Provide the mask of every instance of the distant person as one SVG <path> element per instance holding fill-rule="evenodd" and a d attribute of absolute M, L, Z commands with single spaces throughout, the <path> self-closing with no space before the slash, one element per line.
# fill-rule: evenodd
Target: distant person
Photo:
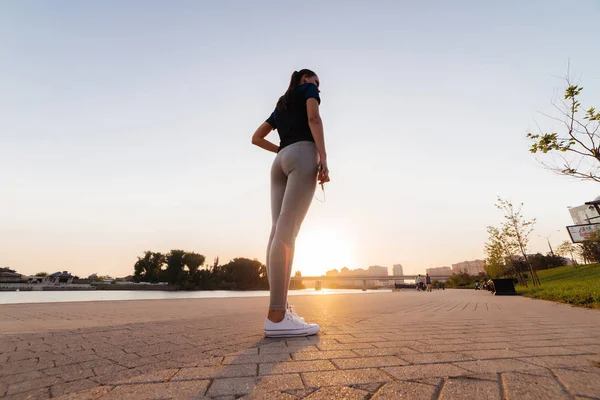
<path fill-rule="evenodd" d="M 420 274 L 417 276 L 416 283 L 416 287 L 417 291 L 420 291 L 422 289 L 423 281 L 423 280 Z"/>
<path fill-rule="evenodd" d="M 427 293 L 432 291 L 431 278 L 429 274 L 427 272 L 426 274 L 425 280 L 426 286 Z"/>
<path fill-rule="evenodd" d="M 322 121 L 319 112 L 320 99 L 319 78 L 313 71 L 306 69 L 293 72 L 288 89 L 279 99 L 275 109 L 268 119 L 260 125 L 252 137 L 252 143 L 266 150 L 277 153 L 270 171 L 271 186 L 270 190 L 271 202 L 272 228 L 268 243 L 266 263 L 270 290 L 270 305 L 264 327 L 265 337 L 289 337 L 315 335 L 320 329 L 318 325 L 305 323 L 287 303 L 287 294 L 291 275 L 296 237 L 313 198 L 318 180 L 321 187 L 330 180 L 326 154 Z M 277 130 L 280 138 L 279 147 L 264 138 L 273 130 Z"/>

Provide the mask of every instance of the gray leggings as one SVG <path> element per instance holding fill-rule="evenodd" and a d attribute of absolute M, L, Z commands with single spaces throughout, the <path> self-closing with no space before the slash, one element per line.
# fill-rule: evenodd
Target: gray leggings
<path fill-rule="evenodd" d="M 308 210 L 315 192 L 317 180 L 318 152 L 314 143 L 307 141 L 300 141 L 285 147 L 278 153 L 272 165 L 271 172 L 271 194 L 272 228 L 267 249 L 267 271 L 270 289 L 270 310 L 285 310 L 287 303 L 287 295 L 291 274 L 294 253 L 295 241 L 304 218 Z"/>

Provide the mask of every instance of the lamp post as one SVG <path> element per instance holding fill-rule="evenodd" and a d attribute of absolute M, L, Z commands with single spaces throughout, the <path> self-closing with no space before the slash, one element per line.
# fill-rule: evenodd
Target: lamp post
<path fill-rule="evenodd" d="M 559 232 L 561 231 L 559 230 L 557 230 L 551 233 L 551 234 L 546 236 L 542 235 L 537 235 L 537 236 L 546 238 L 550 251 L 551 254 L 554 258 L 555 254 L 554 253 L 551 245 L 549 239 L 554 233 Z"/>

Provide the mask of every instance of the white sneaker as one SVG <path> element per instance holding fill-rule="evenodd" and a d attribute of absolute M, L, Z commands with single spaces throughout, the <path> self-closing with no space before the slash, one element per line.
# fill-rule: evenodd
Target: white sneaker
<path fill-rule="evenodd" d="M 319 325 L 315 324 L 308 324 L 302 319 L 288 310 L 287 309 L 283 320 L 277 323 L 271 321 L 267 318 L 265 322 L 264 329 L 265 337 L 298 337 L 314 335 L 318 333 L 320 329 Z"/>
<path fill-rule="evenodd" d="M 294 315 L 299 318 L 302 322 L 305 322 L 305 319 L 302 317 L 300 317 L 295 308 L 293 305 L 288 305 L 287 309 Z"/>

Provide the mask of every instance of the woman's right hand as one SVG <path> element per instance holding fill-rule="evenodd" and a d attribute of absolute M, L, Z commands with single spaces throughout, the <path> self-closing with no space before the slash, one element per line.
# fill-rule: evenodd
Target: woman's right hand
<path fill-rule="evenodd" d="M 322 185 L 330 181 L 329 175 L 329 171 L 327 161 L 324 157 L 320 162 L 318 168 L 318 181 L 320 185 Z"/>

